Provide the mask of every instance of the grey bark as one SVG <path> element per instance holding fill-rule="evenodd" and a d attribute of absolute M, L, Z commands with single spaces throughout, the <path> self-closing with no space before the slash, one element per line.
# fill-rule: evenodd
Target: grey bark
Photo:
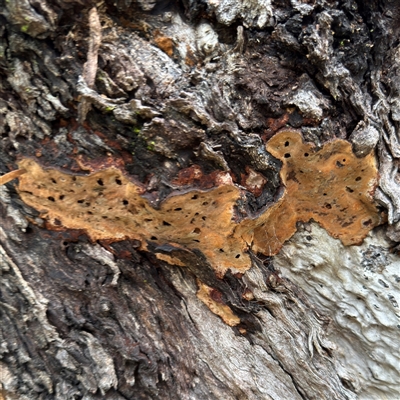
<path fill-rule="evenodd" d="M 388 223 L 372 233 L 362 248 L 344 248 L 313 225 L 305 224 L 275 259 L 252 254 L 252 268 L 242 276 L 230 274 L 218 279 L 202 254 L 175 248 L 160 249 L 149 242 L 149 251 L 139 251 L 135 241 L 91 243 L 83 231 L 51 230 L 37 212 L 21 202 L 13 181 L 0 188 L 1 301 L 0 399 L 334 399 L 397 399 L 399 387 L 397 341 L 399 329 L 399 283 L 400 199 L 399 170 L 400 147 L 400 9 L 395 1 L 340 1 L 254 0 L 112 1 L 94 2 L 46 0 L 0 1 L 0 174 L 14 170 L 19 157 L 36 157 L 44 166 L 82 173 L 77 158 L 122 160 L 126 172 L 146 184 L 155 207 L 172 192 L 178 172 L 195 164 L 207 172 L 219 170 L 229 171 L 239 186 L 246 167 L 262 175 L 268 183 L 258 197 L 248 191 L 245 209 L 255 215 L 280 196 L 279 162 L 266 152 L 264 142 L 284 125 L 300 130 L 305 140 L 320 146 L 335 137 L 350 140 L 358 157 L 375 150 L 379 161 L 379 184 L 374 195 L 388 216 Z M 230 328 L 196 297 L 198 278 L 215 289 L 217 296 L 239 316 L 241 324 Z M 185 261 L 186 267 L 172 266 L 156 258 L 157 252 L 169 253 Z M 372 338 L 372 327 L 381 340 L 378 347 Z M 353 314 L 344 305 L 358 301 Z M 353 286 L 342 276 L 351 270 Z M 325 294 L 318 287 L 335 282 Z M 253 299 L 244 298 L 245 291 L 253 292 Z M 197 186 L 193 180 L 185 189 Z M 386 319 L 373 308 L 380 308 Z"/>

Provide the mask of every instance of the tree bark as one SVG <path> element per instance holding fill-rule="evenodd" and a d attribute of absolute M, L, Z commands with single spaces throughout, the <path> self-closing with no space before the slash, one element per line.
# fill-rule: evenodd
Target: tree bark
<path fill-rule="evenodd" d="M 1 318 L 0 399 L 397 399 L 399 392 L 400 180 L 400 8 L 396 1 L 255 0 L 103 1 L 16 0 L 0 2 L 0 172 L 5 185 L 0 186 Z M 345 220 L 338 231 L 334 223 L 337 204 Z M 304 202 L 297 187 L 306 185 Z M 359 219 L 360 229 L 351 230 Z"/>

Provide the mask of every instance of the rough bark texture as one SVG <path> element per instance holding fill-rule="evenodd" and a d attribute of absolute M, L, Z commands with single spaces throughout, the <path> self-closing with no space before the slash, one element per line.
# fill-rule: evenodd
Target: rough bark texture
<path fill-rule="evenodd" d="M 299 222 L 297 232 L 273 258 L 247 250 L 252 267 L 240 274 L 230 271 L 218 275 L 200 249 L 155 240 L 89 240 L 87 232 L 50 224 L 40 209 L 31 208 L 20 199 L 17 180 L 0 187 L 1 244 L 0 331 L 0 399 L 336 399 L 396 399 L 399 394 L 399 309 L 400 175 L 400 8 L 397 1 L 257 0 L 108 1 L 0 0 L 0 174 L 15 170 L 21 158 L 33 158 L 43 166 L 79 176 L 114 165 L 143 188 L 145 197 L 156 210 L 173 194 L 210 190 L 222 176 L 242 193 L 235 207 L 236 219 L 256 218 L 280 199 L 285 189 L 279 174 L 282 162 L 266 151 L 266 142 L 284 127 L 298 130 L 317 150 L 336 138 L 348 140 L 360 159 L 375 151 L 380 174 L 374 197 L 387 222 L 370 233 L 362 245 L 345 247 L 314 222 Z"/>

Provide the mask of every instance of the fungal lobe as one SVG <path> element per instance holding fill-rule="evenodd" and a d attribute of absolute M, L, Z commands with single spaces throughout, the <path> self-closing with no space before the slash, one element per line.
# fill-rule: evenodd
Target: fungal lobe
<path fill-rule="evenodd" d="M 317 150 L 311 145 L 304 143 L 299 132 L 283 130 L 267 142 L 267 150 L 282 162 L 281 179 L 286 191 L 279 200 L 265 209 L 257 218 L 245 218 L 239 221 L 235 208 L 239 199 L 244 198 L 244 193 L 229 180 L 229 174 L 210 190 L 195 190 L 183 193 L 178 191 L 171 194 L 156 210 L 144 196 L 145 190 L 141 184 L 127 178 L 120 169 L 113 167 L 106 168 L 85 176 L 67 174 L 55 169 L 44 169 L 36 161 L 27 158 L 20 161 L 19 168 L 26 171 L 19 179 L 19 194 L 24 202 L 37 210 L 52 224 L 71 229 L 84 229 L 92 240 L 106 239 L 111 240 L 133 239 L 142 241 L 144 249 L 150 240 L 159 245 L 167 243 L 192 250 L 199 249 L 220 277 L 230 268 L 233 272 L 245 272 L 251 265 L 248 249 L 268 255 L 277 254 L 285 241 L 296 232 L 296 222 L 314 219 L 334 237 L 338 238 L 346 245 L 359 244 L 371 229 L 382 221 L 372 199 L 372 194 L 376 184 L 377 170 L 373 153 L 358 159 L 352 152 L 351 145 L 343 140 L 335 140 L 324 145 L 323 149 Z"/>
<path fill-rule="evenodd" d="M 230 307 L 222 302 L 221 300 L 216 300 L 213 295 L 216 290 L 197 279 L 197 283 L 199 288 L 196 295 L 212 312 L 220 317 L 227 325 L 232 326 L 236 326 L 241 322 L 238 316 L 235 315 Z"/>
<path fill-rule="evenodd" d="M 54 225 L 57 219 L 67 229 L 84 229 L 92 240 L 119 240 L 130 239 L 139 240 L 143 242 L 152 241 L 159 245 L 167 243 L 180 245 L 190 250 L 195 249 L 201 250 L 216 271 L 223 275 L 226 270 L 232 267 L 238 270 L 246 270 L 250 265 L 249 256 L 245 254 L 246 244 L 233 242 L 232 233 L 237 224 L 233 221 L 235 205 L 240 196 L 240 190 L 231 184 L 223 184 L 208 191 L 192 191 L 188 193 L 176 193 L 167 198 L 158 209 L 153 208 L 147 199 L 141 196 L 146 191 L 143 187 L 129 179 L 118 169 L 113 167 L 104 169 L 86 176 L 70 175 L 54 169 L 44 169 L 32 159 L 24 159 L 18 164 L 28 172 L 21 176 L 19 182 L 19 193 L 24 202 L 41 212 L 41 216 Z M 236 258 L 237 254 L 244 257 Z"/>
<path fill-rule="evenodd" d="M 318 151 L 312 144 L 304 143 L 300 134 L 295 131 L 282 131 L 269 140 L 267 144 L 267 150 L 274 156 L 282 161 L 281 178 L 286 190 L 281 199 L 258 218 L 258 226 L 254 228 L 253 242 L 255 251 L 265 252 L 271 255 L 278 253 L 283 243 L 295 233 L 297 221 L 307 222 L 312 219 L 319 223 L 332 236 L 341 240 L 344 245 L 353 245 L 360 244 L 370 230 L 382 222 L 382 218 L 373 201 L 373 194 L 377 181 L 377 169 L 374 154 L 370 154 L 363 158 L 357 158 L 352 151 L 351 144 L 344 140 L 337 139 L 327 143 Z"/>

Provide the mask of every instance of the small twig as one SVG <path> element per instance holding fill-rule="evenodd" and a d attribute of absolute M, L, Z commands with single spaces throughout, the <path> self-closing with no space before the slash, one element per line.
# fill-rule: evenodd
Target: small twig
<path fill-rule="evenodd" d="M 89 48 L 87 57 L 87 61 L 83 67 L 83 76 L 87 84 L 91 88 L 93 88 L 96 76 L 98 63 L 98 53 L 101 43 L 102 34 L 101 33 L 101 26 L 99 16 L 95 7 L 89 11 L 89 25 L 90 31 Z"/>
<path fill-rule="evenodd" d="M 93 88 L 97 72 L 98 62 L 98 53 L 101 43 L 102 36 L 101 31 L 101 25 L 98 13 L 96 7 L 93 7 L 89 12 L 89 26 L 90 30 L 89 47 L 87 57 L 87 61 L 83 67 L 83 78 L 89 88 Z M 84 122 L 87 114 L 90 109 L 90 102 L 84 98 L 80 104 L 79 111 L 79 118 L 80 124 Z"/>
<path fill-rule="evenodd" d="M 3 185 L 9 182 L 14 179 L 18 178 L 21 175 L 27 172 L 25 169 L 18 169 L 5 174 L 6 175 L 0 176 L 0 185 Z"/>

